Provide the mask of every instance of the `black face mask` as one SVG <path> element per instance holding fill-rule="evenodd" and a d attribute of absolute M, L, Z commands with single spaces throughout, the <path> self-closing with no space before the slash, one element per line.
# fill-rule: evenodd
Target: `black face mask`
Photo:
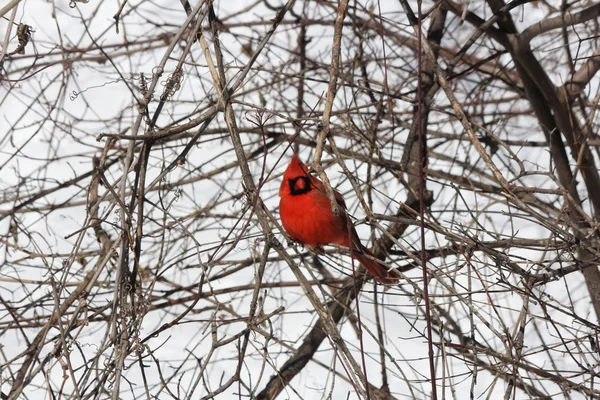
<path fill-rule="evenodd" d="M 312 186 L 311 186 L 309 177 L 305 176 L 299 176 L 293 179 L 288 179 L 288 183 L 290 188 L 290 194 L 293 196 L 305 194 L 312 190 Z"/>

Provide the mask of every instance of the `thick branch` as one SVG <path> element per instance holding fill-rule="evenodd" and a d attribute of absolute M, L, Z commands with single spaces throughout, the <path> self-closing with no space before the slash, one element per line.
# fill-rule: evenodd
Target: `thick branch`
<path fill-rule="evenodd" d="M 519 45 L 522 49 L 528 47 L 532 39 L 542 34 L 552 30 L 579 24 L 598 18 L 600 15 L 600 3 L 591 6 L 576 13 L 567 13 L 563 15 L 551 18 L 545 19 L 525 29 L 519 36 Z"/>

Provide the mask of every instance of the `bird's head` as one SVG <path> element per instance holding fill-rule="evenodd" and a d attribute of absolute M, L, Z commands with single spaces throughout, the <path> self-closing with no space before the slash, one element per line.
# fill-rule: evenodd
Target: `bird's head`
<path fill-rule="evenodd" d="M 283 176 L 283 178 L 279 193 L 281 197 L 301 195 L 310 192 L 313 188 L 314 184 L 311 184 L 311 175 L 309 174 L 307 166 L 294 154 Z"/>

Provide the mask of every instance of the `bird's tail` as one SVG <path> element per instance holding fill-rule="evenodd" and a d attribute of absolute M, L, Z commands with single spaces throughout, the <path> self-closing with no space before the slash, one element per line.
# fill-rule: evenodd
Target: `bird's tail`
<path fill-rule="evenodd" d="M 380 283 L 389 285 L 398 283 L 400 276 L 396 271 L 390 270 L 379 260 L 375 256 L 371 251 L 361 246 L 361 250 L 352 250 L 352 256 L 361 263 L 364 268 Z"/>

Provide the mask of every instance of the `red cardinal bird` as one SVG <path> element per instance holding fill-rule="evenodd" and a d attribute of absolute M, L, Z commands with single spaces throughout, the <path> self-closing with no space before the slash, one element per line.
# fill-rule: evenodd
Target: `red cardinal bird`
<path fill-rule="evenodd" d="M 294 155 L 284 174 L 279 193 L 280 199 L 280 214 L 283 227 L 292 239 L 303 245 L 317 247 L 329 244 L 334 244 L 350 248 L 351 253 L 376 280 L 384 284 L 397 284 L 400 277 L 395 271 L 391 271 L 381 262 L 373 258 L 374 254 L 362 245 L 355 229 L 348 217 L 346 206 L 341 194 L 334 190 L 334 194 L 339 206 L 338 216 L 333 215 L 331 204 L 325 190 L 324 184 L 317 178 L 309 174 L 306 166 Z"/>

